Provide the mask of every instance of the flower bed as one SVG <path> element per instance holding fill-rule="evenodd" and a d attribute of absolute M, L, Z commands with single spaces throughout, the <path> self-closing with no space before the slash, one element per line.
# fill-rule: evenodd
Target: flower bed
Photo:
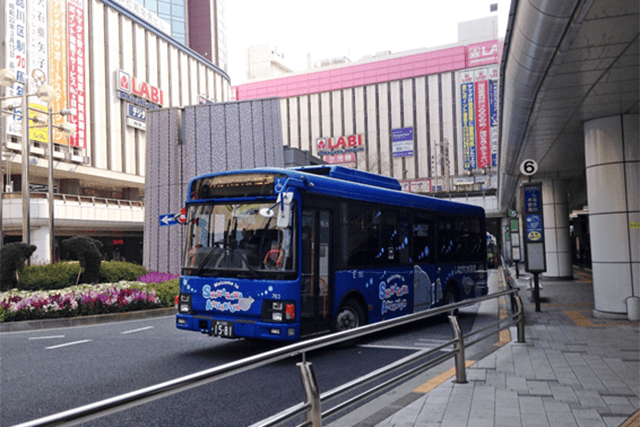
<path fill-rule="evenodd" d="M 163 306 L 161 299 L 157 297 L 154 289 L 145 289 L 145 283 L 123 281 L 115 284 L 85 285 L 74 286 L 64 289 L 34 292 L 13 290 L 2 294 L 0 298 L 0 322 L 43 319 L 112 313 L 159 308 Z"/>

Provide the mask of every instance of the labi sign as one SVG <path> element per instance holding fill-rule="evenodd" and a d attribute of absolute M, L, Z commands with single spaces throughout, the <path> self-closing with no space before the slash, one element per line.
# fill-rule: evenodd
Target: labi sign
<path fill-rule="evenodd" d="M 116 74 L 116 85 L 119 97 L 130 101 L 147 108 L 158 108 L 148 104 L 150 103 L 162 107 L 164 103 L 163 94 L 162 90 L 146 82 L 139 80 L 127 73 L 119 69 Z"/>
<path fill-rule="evenodd" d="M 317 155 L 324 156 L 352 153 L 360 151 L 364 151 L 364 134 L 358 134 L 356 135 L 342 136 L 335 138 L 331 138 L 321 137 L 316 139 Z"/>

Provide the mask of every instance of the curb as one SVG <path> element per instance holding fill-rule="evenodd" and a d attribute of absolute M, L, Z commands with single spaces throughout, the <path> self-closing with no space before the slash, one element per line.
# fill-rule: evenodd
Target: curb
<path fill-rule="evenodd" d="M 174 315 L 177 313 L 177 309 L 173 307 L 165 308 L 118 313 L 67 318 L 46 319 L 23 321 L 0 323 L 0 333 L 16 332 L 20 332 L 36 330 L 62 328 L 78 326 L 86 326 L 114 322 L 135 320 Z"/>

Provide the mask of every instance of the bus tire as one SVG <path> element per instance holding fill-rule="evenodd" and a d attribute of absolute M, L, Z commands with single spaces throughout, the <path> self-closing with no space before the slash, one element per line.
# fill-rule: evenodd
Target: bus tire
<path fill-rule="evenodd" d="M 366 318 L 363 309 L 359 303 L 352 299 L 346 299 L 341 305 L 338 310 L 336 315 L 335 328 L 336 332 L 352 329 L 362 326 L 366 323 Z"/>

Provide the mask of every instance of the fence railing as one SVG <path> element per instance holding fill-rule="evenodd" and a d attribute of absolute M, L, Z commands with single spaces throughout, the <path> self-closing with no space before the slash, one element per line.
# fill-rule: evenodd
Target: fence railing
<path fill-rule="evenodd" d="M 14 427 L 74 425 L 105 416 L 165 397 L 296 356 L 301 356 L 303 361 L 297 364 L 305 393 L 304 401 L 253 425 L 252 427 L 276 426 L 304 415 L 302 426 L 320 427 L 322 420 L 439 364 L 448 359 L 455 358 L 456 383 L 466 383 L 465 348 L 489 337 L 510 326 L 517 325 L 517 342 L 524 342 L 524 314 L 522 302 L 518 293 L 519 289 L 516 287 L 485 296 L 353 329 L 300 342 L 135 391 L 27 422 Z M 364 337 L 375 333 L 447 313 L 452 330 L 452 339 L 434 348 L 421 350 L 394 363 L 321 394 L 312 364 L 305 358 L 308 352 Z M 485 301 L 509 296 L 512 309 L 510 314 L 466 335 L 462 333 L 455 310 Z M 383 381 L 357 395 L 322 412 L 321 405 L 371 383 L 375 381 Z M 508 274 L 504 279 L 505 284 L 510 285 Z M 449 351 L 444 350 L 452 345 Z"/>
<path fill-rule="evenodd" d="M 92 196 L 86 196 L 55 193 L 54 200 L 63 202 L 65 204 L 69 203 L 84 204 L 88 204 L 95 206 L 104 205 L 108 207 L 117 207 L 144 208 L 145 204 L 144 200 L 135 200 L 121 199 L 107 198 Z M 42 192 L 32 192 L 30 194 L 30 198 L 35 200 L 42 199 L 48 199 L 48 193 Z M 22 193 L 19 192 L 3 193 L 3 199 L 21 199 Z"/>

